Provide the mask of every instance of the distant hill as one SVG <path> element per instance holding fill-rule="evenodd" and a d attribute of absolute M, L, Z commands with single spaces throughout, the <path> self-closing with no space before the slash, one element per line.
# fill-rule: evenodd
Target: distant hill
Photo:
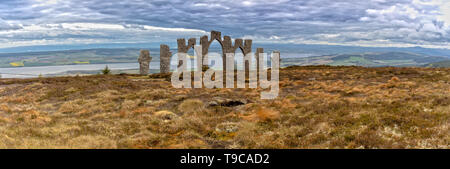
<path fill-rule="evenodd" d="M 0 53 L 0 67 L 30 66 L 41 66 L 60 65 L 83 64 L 90 64 L 113 63 L 122 63 L 137 62 L 137 58 L 139 55 L 139 48 L 116 48 L 114 49 L 95 49 L 73 50 L 58 51 L 38 52 L 14 53 Z M 150 49 L 154 61 L 159 61 L 159 49 Z"/>
<path fill-rule="evenodd" d="M 369 52 L 339 53 L 344 51 L 336 49 L 336 54 L 306 57 L 304 52 L 296 52 L 297 50 L 293 48 L 280 46 L 279 50 L 281 51 L 282 61 L 282 66 L 299 65 L 343 65 L 347 66 L 352 65 L 371 67 L 392 66 L 422 66 L 431 63 L 440 62 L 445 60 L 449 60 L 449 57 L 442 55 L 438 56 L 421 54 L 412 52 Z M 84 64 L 122 63 L 136 63 L 140 48 L 101 48 L 97 49 L 87 49 L 37 52 L 11 53 L 0 53 L 0 67 L 43 66 L 63 65 Z M 159 62 L 159 48 L 148 48 L 154 61 Z M 217 52 L 221 51 L 218 47 L 210 48 L 210 52 Z M 265 52 L 270 52 L 278 48 L 265 47 Z M 309 47 L 316 49 L 314 45 Z M 175 54 L 176 50 L 171 50 Z M 256 46 L 260 48 L 265 46 Z M 193 55 L 193 53 L 188 54 Z"/>
<path fill-rule="evenodd" d="M 437 62 L 426 64 L 425 63 L 424 67 L 430 67 L 437 68 L 441 67 L 450 68 L 450 60 L 447 60 L 443 61 Z"/>
<path fill-rule="evenodd" d="M 406 53 L 413 53 L 421 55 L 432 56 L 438 56 L 450 58 L 450 49 L 429 48 L 415 47 L 371 47 L 351 46 L 329 45 L 324 45 L 302 44 L 258 44 L 256 43 L 252 46 L 257 47 L 263 47 L 265 51 L 278 50 L 282 51 L 282 53 L 295 53 L 314 54 L 315 56 L 328 55 L 348 54 L 357 53 L 368 53 L 366 52 L 381 53 L 395 52 Z"/>
<path fill-rule="evenodd" d="M 269 52 L 273 50 L 278 50 L 284 53 L 306 54 L 310 56 L 331 55 L 355 53 L 376 52 L 376 53 L 395 52 L 400 52 L 413 53 L 430 56 L 441 56 L 450 58 L 450 49 L 440 48 L 405 47 L 371 47 L 353 46 L 331 45 L 309 44 L 285 44 L 263 43 L 254 42 L 253 47 L 254 49 L 262 47 L 265 51 Z M 69 45 L 51 45 L 31 46 L 27 46 L 7 48 L 0 48 L 0 53 L 19 53 L 28 52 L 51 51 L 74 50 L 97 49 L 136 48 L 134 49 L 147 48 L 152 48 L 159 49 L 160 44 L 168 44 L 172 50 L 177 48 L 176 40 L 169 42 L 140 43 L 124 43 L 102 44 L 91 44 Z"/>
<path fill-rule="evenodd" d="M 428 56 L 414 53 L 400 52 L 386 52 L 382 53 L 366 53 L 348 54 L 344 54 L 324 56 L 317 56 L 301 58 L 284 58 L 282 61 L 282 66 L 299 65 L 331 65 L 336 66 L 340 65 L 345 66 L 349 66 L 353 65 L 358 66 L 372 67 L 393 66 L 399 67 L 408 66 L 421 66 L 425 64 L 447 60 L 449 59 L 445 57 Z"/>

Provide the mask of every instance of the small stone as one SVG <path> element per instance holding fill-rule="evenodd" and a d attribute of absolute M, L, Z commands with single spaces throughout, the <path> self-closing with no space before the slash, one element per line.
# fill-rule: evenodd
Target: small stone
<path fill-rule="evenodd" d="M 212 99 L 213 101 L 208 102 L 208 105 L 211 106 L 217 106 L 232 107 L 243 105 L 247 104 L 249 102 L 245 99 L 226 99 L 219 97 L 215 97 Z"/>
<path fill-rule="evenodd" d="M 174 113 L 166 110 L 162 110 L 162 111 L 155 112 L 154 115 L 165 120 L 172 120 L 176 118 L 177 117 L 179 116 Z"/>
<path fill-rule="evenodd" d="M 65 92 L 72 93 L 79 91 L 75 88 L 73 87 L 71 87 L 67 89 L 66 88 Z"/>
<path fill-rule="evenodd" d="M 230 133 L 238 131 L 239 127 L 238 123 L 232 122 L 223 122 L 225 123 L 218 124 L 216 127 L 216 131 L 219 132 L 223 132 Z"/>
<path fill-rule="evenodd" d="M 213 101 L 215 101 L 219 104 L 223 103 L 225 100 L 224 98 L 219 97 L 215 97 L 214 96 Z"/>
<path fill-rule="evenodd" d="M 219 104 L 215 101 L 210 101 L 209 103 L 208 101 L 208 106 L 212 107 L 215 106 L 219 106 Z"/>
<path fill-rule="evenodd" d="M 147 100 L 146 99 L 145 104 L 150 105 L 154 103 L 154 101 L 152 100 Z"/>
<path fill-rule="evenodd" d="M 226 101 L 220 104 L 223 106 L 228 107 L 233 107 L 242 105 L 247 104 L 247 101 L 243 99 L 226 99 Z"/>

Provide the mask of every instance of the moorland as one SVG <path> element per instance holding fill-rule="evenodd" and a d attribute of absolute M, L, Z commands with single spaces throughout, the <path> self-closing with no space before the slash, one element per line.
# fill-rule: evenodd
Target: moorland
<path fill-rule="evenodd" d="M 450 68 L 436 68 L 384 67 L 370 68 L 355 66 L 290 66 L 280 70 L 280 90 L 279 97 L 273 100 L 259 100 L 261 89 L 174 89 L 168 80 L 169 74 L 155 74 L 144 76 L 129 74 L 62 77 L 47 77 L 23 79 L 0 79 L 0 148 L 194 148 L 228 148 L 273 148 L 277 149 L 296 148 L 450 148 L 449 122 L 450 114 Z"/>

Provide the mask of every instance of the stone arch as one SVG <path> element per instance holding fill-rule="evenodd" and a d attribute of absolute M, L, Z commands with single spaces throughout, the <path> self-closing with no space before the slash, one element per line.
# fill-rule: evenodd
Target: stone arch
<path fill-rule="evenodd" d="M 177 38 L 177 43 L 178 49 L 177 53 L 185 53 L 187 54 L 190 49 L 193 49 L 194 51 L 194 47 L 196 43 L 196 38 L 191 38 L 189 39 L 187 44 L 186 45 L 186 40 L 183 38 L 179 38 L 178 40 Z M 182 60 L 179 60 L 178 67 L 182 64 Z"/>
<path fill-rule="evenodd" d="M 230 36 L 224 36 L 222 40 L 221 32 L 217 31 L 211 31 L 209 39 L 207 35 L 200 37 L 200 44 L 202 47 L 202 58 L 203 63 L 208 61 L 207 55 L 209 51 L 210 46 L 215 40 L 220 44 L 222 51 L 223 66 L 223 70 L 226 71 L 226 67 L 225 62 L 226 58 L 226 53 L 236 53 L 238 47 L 245 57 L 246 53 L 247 54 L 251 53 L 252 49 L 252 39 L 234 39 L 234 45 Z M 178 48 L 178 53 L 188 53 L 189 50 L 194 48 L 196 44 L 196 38 L 190 38 L 186 45 L 186 41 L 183 37 L 177 40 Z M 164 63 L 170 58 L 169 54 L 171 54 L 169 47 L 166 45 L 161 45 L 161 49 L 160 54 L 162 58 L 164 55 Z M 167 67 L 168 66 L 164 66 L 164 71 L 162 66 L 167 64 L 161 63 L 161 72 L 168 72 Z M 246 73 L 249 68 L 248 62 L 245 62 Z M 260 52 L 262 53 L 262 47 L 259 51 L 257 48 L 257 53 Z M 259 66 L 256 67 L 259 68 Z M 257 56 L 256 57 L 257 60 Z"/>
<path fill-rule="evenodd" d="M 203 65 L 207 66 L 206 65 L 210 67 L 212 66 L 211 58 L 214 57 L 220 58 L 218 59 L 221 60 L 224 58 L 225 53 L 223 45 L 223 43 L 221 43 L 217 40 L 212 40 L 209 44 L 208 51 L 207 55 L 203 55 L 206 57 L 204 61 L 207 61 L 203 63 L 208 63 Z M 214 65 L 219 66 L 224 66 L 224 64 L 221 64 L 220 60 L 219 62 L 214 63 Z"/>
<path fill-rule="evenodd" d="M 246 55 L 251 53 L 252 49 L 252 40 L 248 39 L 247 38 L 244 42 L 244 44 L 242 44 L 242 39 L 239 47 L 240 48 L 244 56 L 244 59 L 243 57 L 245 76 L 248 77 L 249 77 L 249 71 L 251 70 L 250 66 L 250 62 L 246 60 L 245 61 L 245 57 Z"/>
<path fill-rule="evenodd" d="M 208 54 L 210 46 L 214 41 L 217 41 L 220 45 L 222 49 L 222 56 L 224 56 L 226 52 L 225 50 L 225 46 L 224 41 L 223 39 L 222 41 L 221 32 L 215 31 L 211 31 L 209 40 L 207 35 L 201 37 L 200 40 L 200 45 L 202 45 L 202 59 L 205 63 L 206 62 L 208 61 L 206 55 Z"/>
<path fill-rule="evenodd" d="M 189 49 L 193 49 L 196 43 L 196 39 L 195 38 L 191 38 L 189 39 L 187 44 L 186 45 L 186 40 L 183 38 L 179 38 L 181 39 L 177 39 L 178 51 L 176 52 L 181 53 L 187 53 Z"/>

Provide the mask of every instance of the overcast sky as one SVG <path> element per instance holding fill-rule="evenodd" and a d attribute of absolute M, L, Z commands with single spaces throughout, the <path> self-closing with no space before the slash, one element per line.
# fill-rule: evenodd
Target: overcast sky
<path fill-rule="evenodd" d="M 450 48 L 450 0 L 295 0 L 218 0 L 213 2 L 197 0 L 173 0 L 167 1 L 155 0 L 22 0 L 1 0 L 0 5 L 0 48 L 21 46 L 40 45 L 45 45 L 105 43 L 138 43 L 175 41 L 179 37 L 198 37 L 202 35 L 207 35 L 210 30 L 217 30 L 234 38 L 252 38 L 255 42 L 312 44 L 331 44 L 373 46 L 418 46 L 427 47 Z"/>

